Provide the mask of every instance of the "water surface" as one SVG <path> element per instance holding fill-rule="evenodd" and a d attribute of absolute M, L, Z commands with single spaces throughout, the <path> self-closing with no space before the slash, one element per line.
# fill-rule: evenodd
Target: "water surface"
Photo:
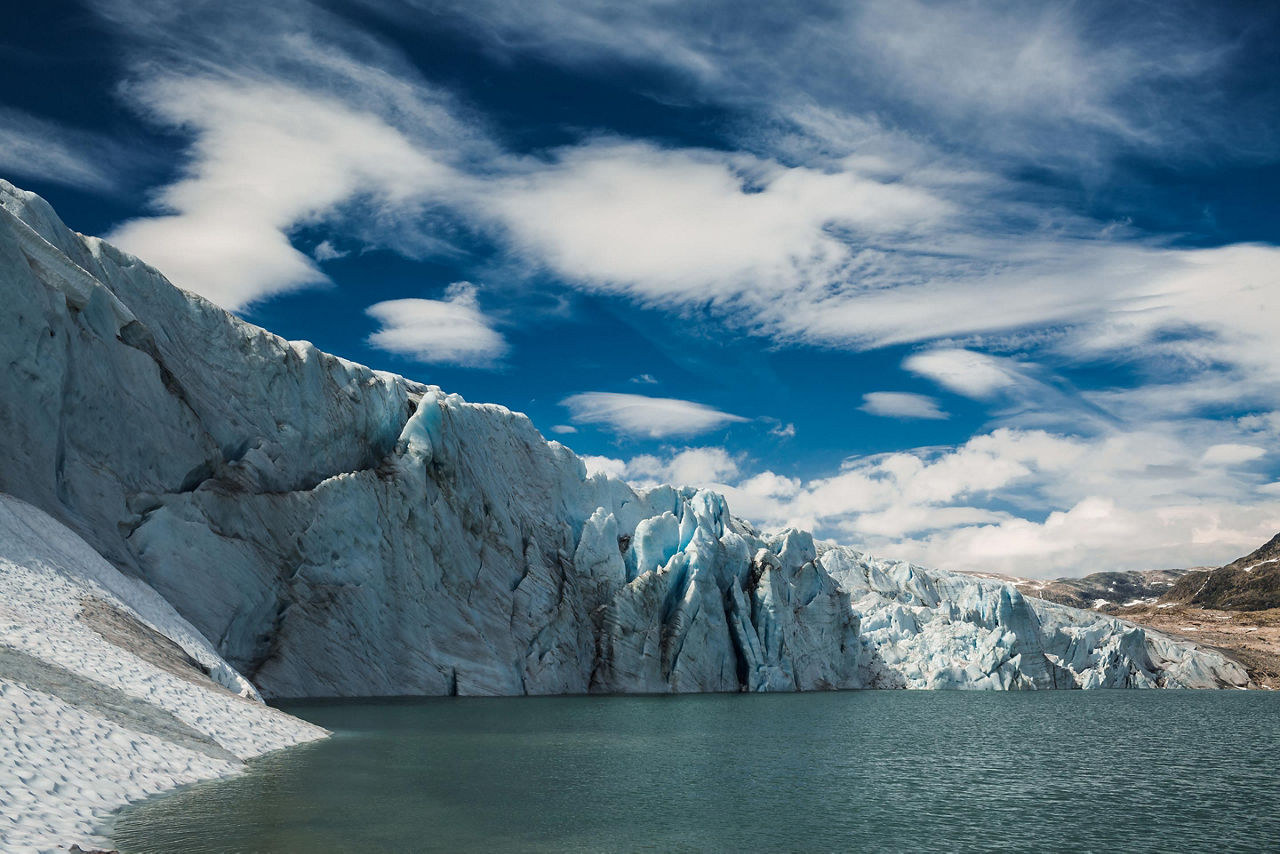
<path fill-rule="evenodd" d="M 1190 692 L 1130 691 L 991 693 L 866 691 L 822 694 L 658 697 L 468 698 L 290 703 L 284 709 L 336 732 L 330 740 L 263 758 L 241 777 L 193 786 L 130 808 L 117 821 L 113 842 L 125 854 L 292 854 L 296 852 L 899 851 L 1280 851 L 1280 695 L 1263 692 Z"/>

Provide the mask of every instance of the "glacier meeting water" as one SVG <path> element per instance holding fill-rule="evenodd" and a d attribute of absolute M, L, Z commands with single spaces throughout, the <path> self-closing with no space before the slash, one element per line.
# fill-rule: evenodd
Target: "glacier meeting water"
<path fill-rule="evenodd" d="M 286 710 L 335 731 L 330 740 L 263 758 L 241 777 L 193 786 L 128 808 L 115 821 L 113 840 L 123 854 L 327 852 L 931 851 L 1172 852 L 1280 851 L 1280 695 L 1263 692 L 1120 691 L 1009 693 L 865 691 L 818 694 L 383 700 L 281 704 Z"/>

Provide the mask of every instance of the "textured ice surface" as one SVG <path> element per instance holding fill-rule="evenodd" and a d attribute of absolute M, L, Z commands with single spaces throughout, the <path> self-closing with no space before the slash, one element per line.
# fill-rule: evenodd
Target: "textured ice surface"
<path fill-rule="evenodd" d="M 0 489 L 30 501 L 72 527 L 117 566 L 154 586 L 236 668 L 270 696 L 621 691 L 797 690 L 868 686 L 1004 688 L 1243 684 L 1245 672 L 1216 654 L 1166 640 L 1122 622 L 1029 600 L 999 583 L 876 561 L 849 550 L 817 547 L 806 532 L 758 533 L 734 517 L 716 493 L 665 487 L 642 493 L 602 476 L 589 477 L 575 454 L 540 435 L 526 417 L 326 355 L 308 344 L 282 340 L 170 285 L 158 272 L 102 242 L 67 231 L 41 199 L 0 184 L 0 265 L 6 309 L 0 330 L 0 430 L 12 450 L 0 462 Z"/>
<path fill-rule="evenodd" d="M 853 608 L 861 617 L 861 638 L 875 650 L 876 684 L 883 687 L 993 689 L 1135 687 L 1198 688 L 1244 686 L 1249 682 L 1243 668 L 1213 651 L 1199 649 L 1112 617 L 1023 596 L 1012 584 L 955 573 L 926 569 L 903 562 L 879 560 L 851 549 L 830 546 L 820 557 L 822 564 L 854 600 Z"/>

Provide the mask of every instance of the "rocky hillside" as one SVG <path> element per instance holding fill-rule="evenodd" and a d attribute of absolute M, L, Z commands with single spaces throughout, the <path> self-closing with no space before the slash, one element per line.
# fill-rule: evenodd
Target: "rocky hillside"
<path fill-rule="evenodd" d="M 1188 572 L 1162 598 L 1162 602 L 1187 604 L 1210 609 L 1229 611 L 1261 611 L 1280 607 L 1280 533 L 1255 551 L 1220 568 Z"/>
<path fill-rule="evenodd" d="M 1100 572 L 1077 578 L 1061 578 L 1049 580 L 1037 580 L 990 574 L 976 574 L 980 577 L 997 578 L 1012 584 L 1023 594 L 1076 608 L 1097 610 L 1110 613 L 1122 608 L 1155 603 L 1172 589 L 1177 581 L 1192 570 L 1174 569 L 1107 572 Z"/>

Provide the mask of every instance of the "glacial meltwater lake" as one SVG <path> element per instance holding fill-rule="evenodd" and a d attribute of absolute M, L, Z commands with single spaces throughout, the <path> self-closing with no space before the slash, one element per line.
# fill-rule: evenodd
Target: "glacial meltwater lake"
<path fill-rule="evenodd" d="M 336 733 L 325 742 L 265 757 L 239 778 L 201 784 L 137 805 L 120 814 L 112 838 L 123 854 L 380 852 L 1093 851 L 1280 851 L 1280 693 L 1123 691 L 1008 693 L 865 691 L 822 694 L 521 698 L 465 698 L 289 703 L 282 707 Z"/>

